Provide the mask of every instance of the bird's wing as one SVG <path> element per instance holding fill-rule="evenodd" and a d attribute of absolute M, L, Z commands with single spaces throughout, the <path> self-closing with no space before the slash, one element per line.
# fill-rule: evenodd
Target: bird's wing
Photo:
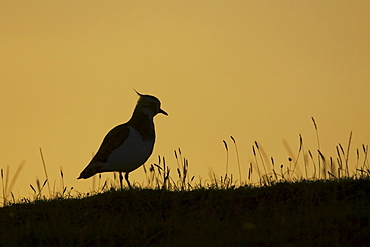
<path fill-rule="evenodd" d="M 105 137 L 98 151 L 93 158 L 90 163 L 91 164 L 98 162 L 106 162 L 109 156 L 113 151 L 113 150 L 117 148 L 128 138 L 130 130 L 127 125 L 128 124 L 122 124 L 115 127 L 111 130 L 108 133 Z"/>

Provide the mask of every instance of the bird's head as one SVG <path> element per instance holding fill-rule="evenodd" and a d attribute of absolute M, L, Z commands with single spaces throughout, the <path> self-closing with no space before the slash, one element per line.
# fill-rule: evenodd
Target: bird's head
<path fill-rule="evenodd" d="M 159 99 L 153 96 L 149 95 L 145 95 L 141 94 L 134 89 L 135 91 L 140 97 L 136 106 L 135 111 L 138 111 L 143 113 L 149 116 L 149 117 L 153 117 L 159 113 L 161 113 L 165 115 L 168 115 L 165 111 L 160 108 L 161 103 L 160 103 Z"/>

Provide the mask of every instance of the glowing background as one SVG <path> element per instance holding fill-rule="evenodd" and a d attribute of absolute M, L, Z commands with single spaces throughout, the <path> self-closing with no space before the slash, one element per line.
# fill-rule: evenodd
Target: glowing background
<path fill-rule="evenodd" d="M 173 150 L 181 147 L 184 156 L 189 159 L 190 174 L 208 179 L 210 169 L 220 176 L 224 174 L 226 155 L 222 140 L 227 140 L 232 147 L 229 135 L 234 136 L 238 144 L 243 178 L 246 179 L 249 163 L 253 160 L 252 145 L 256 140 L 264 147 L 268 155 L 274 157 L 276 164 L 287 164 L 288 154 L 281 141 L 285 139 L 296 154 L 301 133 L 306 147 L 316 154 L 317 144 L 311 117 L 315 118 L 319 130 L 322 152 L 330 157 L 336 154 L 335 146 L 339 143 L 346 147 L 350 131 L 353 131 L 351 156 L 355 158 L 355 149 L 370 142 L 370 1 L 202 1 L 0 1 L 0 168 L 6 169 L 9 164 L 11 178 L 22 159 L 27 161 L 12 192 L 25 196 L 32 192 L 29 186 L 38 176 L 42 182 L 45 178 L 39 152 L 42 146 L 51 184 L 59 185 L 61 166 L 64 173 L 65 185 L 84 192 L 92 186 L 92 180 L 76 181 L 77 177 L 97 150 L 105 134 L 113 127 L 129 119 L 138 98 L 132 87 L 142 93 L 156 95 L 162 102 L 162 108 L 169 113 L 168 117 L 160 115 L 155 118 L 157 141 L 153 154 L 146 164 L 157 162 L 157 155 L 165 156 L 174 176 L 176 165 Z M 230 172 L 239 177 L 234 152 L 230 146 Z M 131 181 L 143 182 L 144 178 L 143 168 L 130 173 Z"/>

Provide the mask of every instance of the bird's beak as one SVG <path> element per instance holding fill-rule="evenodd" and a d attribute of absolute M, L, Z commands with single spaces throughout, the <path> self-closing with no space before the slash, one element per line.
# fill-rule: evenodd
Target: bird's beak
<path fill-rule="evenodd" d="M 168 116 L 168 113 L 161 109 L 159 109 L 159 113 L 161 113 L 167 116 Z"/>

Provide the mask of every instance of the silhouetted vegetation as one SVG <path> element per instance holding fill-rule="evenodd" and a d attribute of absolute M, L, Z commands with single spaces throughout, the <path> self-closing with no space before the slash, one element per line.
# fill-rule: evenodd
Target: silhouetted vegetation
<path fill-rule="evenodd" d="M 0 209 L 1 235 L 0 240 L 2 246 L 24 246 L 24 244 L 36 246 L 205 246 L 366 246 L 370 241 L 370 179 L 344 179 L 329 181 L 304 181 L 293 183 L 287 182 L 256 188 L 245 186 L 234 189 L 198 189 L 191 191 L 177 191 L 142 189 L 118 191 L 112 190 L 98 195 L 80 199 L 65 199 L 43 200 L 9 206 Z"/>

